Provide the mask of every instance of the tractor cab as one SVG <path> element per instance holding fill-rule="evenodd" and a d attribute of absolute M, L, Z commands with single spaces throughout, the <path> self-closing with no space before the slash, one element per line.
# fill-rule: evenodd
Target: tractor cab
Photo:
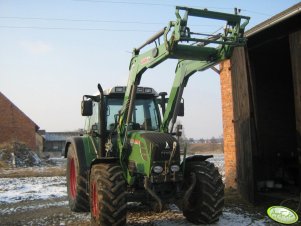
<path fill-rule="evenodd" d="M 158 94 L 151 88 L 143 87 L 139 87 L 137 92 L 134 111 L 133 110 L 133 115 L 132 122 L 129 126 L 129 130 L 140 130 L 159 131 L 161 120 L 160 113 L 157 104 L 157 100 Z M 117 125 L 117 118 L 119 113 L 122 108 L 126 87 L 114 87 L 111 89 L 103 91 L 105 96 L 106 114 L 106 130 L 111 131 L 115 129 Z"/>
<path fill-rule="evenodd" d="M 101 100 L 100 95 L 91 96 L 86 94 L 82 103 L 82 115 L 87 116 L 85 124 L 85 132 L 88 133 L 93 132 L 100 133 L 99 129 L 97 125 L 104 122 L 105 128 L 106 132 L 113 132 L 117 125 L 118 116 L 122 108 L 126 87 L 121 86 L 117 86 L 110 89 L 104 90 L 103 94 L 104 98 L 104 121 L 100 121 L 100 116 L 99 112 L 101 108 Z M 131 126 L 129 124 L 130 130 L 140 130 L 159 131 L 161 120 L 160 112 L 158 106 L 157 93 L 154 89 L 146 87 L 138 87 L 132 121 Z"/>
<path fill-rule="evenodd" d="M 82 103 L 82 115 L 87 116 L 86 118 L 84 130 L 85 134 L 92 135 L 94 144 L 97 150 L 101 143 L 100 139 L 103 139 L 105 144 L 106 149 L 109 149 L 111 143 L 112 143 L 111 154 L 107 153 L 106 156 L 111 155 L 115 156 L 117 153 L 113 150 L 117 150 L 117 132 L 116 130 L 118 122 L 118 117 L 122 109 L 125 91 L 126 91 L 126 87 L 122 86 L 117 86 L 103 91 L 103 104 L 101 103 L 102 99 L 99 94 L 94 96 L 84 95 Z M 142 131 L 159 131 L 161 123 L 161 117 L 158 105 L 160 101 L 159 96 L 154 89 L 147 87 L 138 87 L 136 97 L 135 106 L 132 117 L 132 121 L 128 126 L 128 131 Z M 104 128 L 104 133 L 102 133 L 101 129 L 102 124 Z"/>

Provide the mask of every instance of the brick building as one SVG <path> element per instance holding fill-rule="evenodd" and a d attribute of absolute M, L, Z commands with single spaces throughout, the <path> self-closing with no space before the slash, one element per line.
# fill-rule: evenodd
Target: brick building
<path fill-rule="evenodd" d="M 16 142 L 23 143 L 33 150 L 37 150 L 36 137 L 36 133 L 39 128 L 37 124 L 35 123 L 15 105 L 2 93 L 0 91 L 0 144 L 7 143 L 12 143 Z"/>
<path fill-rule="evenodd" d="M 293 195 L 299 196 L 301 189 L 301 22 L 301 3 L 298 3 L 246 32 L 247 45 L 235 49 L 230 61 L 223 62 L 220 66 L 224 139 L 226 187 L 238 188 L 241 195 L 250 202 L 256 203 L 265 198 L 270 197 L 284 199 Z"/>

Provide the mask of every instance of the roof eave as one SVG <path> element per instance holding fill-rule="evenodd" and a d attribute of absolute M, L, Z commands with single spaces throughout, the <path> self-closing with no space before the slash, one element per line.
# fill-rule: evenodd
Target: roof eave
<path fill-rule="evenodd" d="M 257 25 L 249 30 L 245 32 L 245 36 L 248 37 L 250 37 L 255 34 L 274 25 L 279 23 L 301 12 L 301 2 L 297 4 L 280 13 L 261 23 Z"/>

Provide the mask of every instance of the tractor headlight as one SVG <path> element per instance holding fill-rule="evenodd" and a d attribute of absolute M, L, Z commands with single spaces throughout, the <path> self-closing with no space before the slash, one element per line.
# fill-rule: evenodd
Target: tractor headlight
<path fill-rule="evenodd" d="M 178 165 L 172 165 L 170 168 L 171 171 L 174 172 L 178 172 L 180 170 L 180 166 Z"/>
<path fill-rule="evenodd" d="M 154 172 L 158 174 L 162 173 L 163 171 L 163 167 L 161 166 L 154 166 L 153 169 Z"/>

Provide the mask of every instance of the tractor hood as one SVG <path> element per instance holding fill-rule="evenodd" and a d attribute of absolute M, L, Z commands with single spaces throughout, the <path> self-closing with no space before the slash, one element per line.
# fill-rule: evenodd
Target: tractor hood
<path fill-rule="evenodd" d="M 154 162 L 169 161 L 169 160 L 172 153 L 174 151 L 172 160 L 175 161 L 180 161 L 180 149 L 178 141 L 172 135 L 165 133 L 156 132 L 134 131 L 136 132 L 131 135 L 134 135 L 130 141 L 131 145 L 138 144 L 139 142 L 141 154 L 144 160 L 147 160 L 147 156 L 149 156 L 152 160 Z"/>
<path fill-rule="evenodd" d="M 172 135 L 165 133 L 149 131 L 135 130 L 137 131 L 130 131 L 130 140 L 131 151 L 129 154 L 128 162 L 128 166 L 129 174 L 132 176 L 139 174 L 149 177 L 150 183 L 157 183 L 172 182 L 181 181 L 183 178 L 182 172 L 179 171 L 180 163 L 180 149 L 178 141 Z M 178 168 L 178 171 L 173 169 Z"/>

